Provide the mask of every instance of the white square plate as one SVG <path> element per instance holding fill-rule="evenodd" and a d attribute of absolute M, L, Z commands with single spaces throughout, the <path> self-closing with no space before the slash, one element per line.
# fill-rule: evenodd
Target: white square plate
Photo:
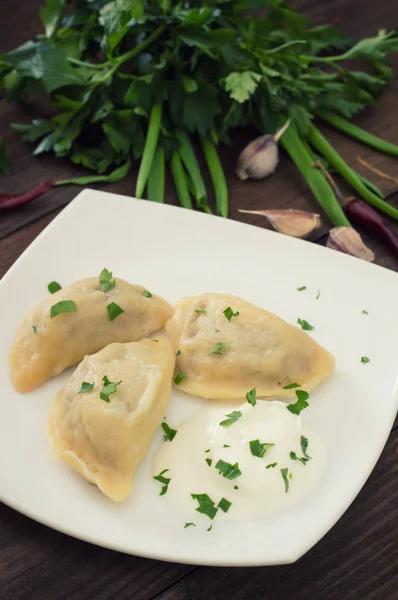
<path fill-rule="evenodd" d="M 304 554 L 332 527 L 361 489 L 382 451 L 395 417 L 398 404 L 398 274 L 318 246 L 255 227 L 191 211 L 86 189 L 47 227 L 10 270 L 0 285 L 0 312 L 3 322 L 0 348 L 1 408 L 0 433 L 0 500 L 36 520 L 75 537 L 116 550 L 152 558 L 198 564 L 247 566 L 290 563 Z M 302 413 L 303 425 L 317 431 L 325 443 L 326 467 L 319 485 L 304 501 L 285 512 L 267 518 L 218 524 L 208 533 L 205 527 L 184 529 L 185 518 L 160 495 L 158 484 L 152 480 L 152 459 L 163 438 L 158 431 L 143 464 L 139 468 L 131 497 L 121 505 L 113 503 L 62 463 L 50 456 L 45 435 L 45 425 L 52 398 L 67 380 L 70 370 L 27 395 L 16 394 L 9 381 L 7 354 L 18 325 L 26 313 L 46 296 L 48 282 L 56 280 L 65 285 L 100 272 L 106 266 L 118 277 L 147 286 L 173 303 L 181 296 L 210 292 L 233 293 L 273 312 L 294 325 L 300 316 L 315 326 L 312 336 L 336 356 L 336 372 L 311 395 L 311 407 Z M 193 413 L 204 401 L 174 391 L 166 416 L 174 426 Z M 369 356 L 369 364 L 361 364 L 361 356 Z M 297 288 L 306 285 L 306 290 L 298 293 Z"/>

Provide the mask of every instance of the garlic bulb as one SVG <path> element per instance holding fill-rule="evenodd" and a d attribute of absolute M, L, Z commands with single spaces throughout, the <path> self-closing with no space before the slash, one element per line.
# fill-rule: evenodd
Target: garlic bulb
<path fill-rule="evenodd" d="M 237 162 L 236 173 L 241 180 L 245 180 L 249 178 L 258 179 L 265 178 L 274 172 L 279 162 L 279 151 L 277 143 L 290 124 L 289 119 L 280 130 L 274 135 L 267 134 L 255 139 L 247 145 L 241 153 Z"/>
<path fill-rule="evenodd" d="M 358 232 L 351 227 L 337 227 L 330 230 L 327 242 L 327 247 L 359 258 L 371 262 L 373 262 L 375 258 L 373 251 L 366 246 Z"/>
<path fill-rule="evenodd" d="M 321 220 L 318 214 L 293 209 L 279 210 L 265 210 L 253 211 L 241 209 L 237 209 L 242 213 L 245 213 L 259 215 L 266 217 L 275 230 L 281 233 L 294 237 L 301 238 L 305 238 L 321 225 Z"/>

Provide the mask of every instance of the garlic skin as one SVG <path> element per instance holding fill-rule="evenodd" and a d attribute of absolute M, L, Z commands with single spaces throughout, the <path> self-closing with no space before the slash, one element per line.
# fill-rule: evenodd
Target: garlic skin
<path fill-rule="evenodd" d="M 358 232 L 351 227 L 337 227 L 330 230 L 326 245 L 327 247 L 356 257 L 369 262 L 373 262 L 375 258 L 373 251 L 366 246 Z"/>
<path fill-rule="evenodd" d="M 267 134 L 255 139 L 246 146 L 239 156 L 237 161 L 236 172 L 238 176 L 241 180 L 252 179 L 262 179 L 272 174 L 276 169 L 279 162 L 279 151 L 277 143 L 290 124 L 289 119 L 280 130 L 274 135 Z"/>
<path fill-rule="evenodd" d="M 292 209 L 280 210 L 265 210 L 253 211 L 242 209 L 237 209 L 242 213 L 252 214 L 264 216 L 268 220 L 275 230 L 289 236 L 303 239 L 309 236 L 314 231 L 320 227 L 321 223 L 320 215 L 313 213 Z"/>

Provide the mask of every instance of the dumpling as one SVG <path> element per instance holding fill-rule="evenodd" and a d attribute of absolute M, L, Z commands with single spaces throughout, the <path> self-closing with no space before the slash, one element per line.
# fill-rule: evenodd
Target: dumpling
<path fill-rule="evenodd" d="M 219 294 L 205 294 L 183 299 L 176 305 L 174 315 L 166 324 L 166 330 L 171 339 L 175 351 L 180 351 L 177 358 L 177 379 L 180 388 L 186 392 L 206 398 L 244 398 L 249 389 L 256 388 L 258 397 L 286 397 L 295 395 L 295 389 L 286 390 L 282 387 L 297 382 L 305 391 L 311 391 L 332 372 L 335 362 L 333 356 L 299 328 L 291 325 L 271 313 L 235 296 Z"/>
<path fill-rule="evenodd" d="M 171 306 L 162 298 L 151 294 L 142 286 L 130 284 L 122 279 L 115 279 L 115 287 L 106 292 L 101 291 L 99 278 L 89 278 L 77 282 L 51 295 L 29 313 L 18 329 L 10 354 L 10 376 L 16 391 L 29 392 L 49 378 L 58 374 L 68 367 L 77 363 L 86 355 L 96 352 L 110 343 L 136 341 L 149 335 L 163 326 L 173 313 Z M 51 308 L 61 302 L 69 301 L 69 306 L 59 305 L 61 309 L 70 307 L 70 301 L 75 304 L 75 312 L 62 312 L 51 319 Z M 108 304 L 113 306 L 107 310 Z"/>
<path fill-rule="evenodd" d="M 61 459 L 89 481 L 97 485 L 106 496 L 117 502 L 124 501 L 131 491 L 136 470 L 145 456 L 155 431 L 160 425 L 170 398 L 175 359 L 170 343 L 165 337 L 155 341 L 147 339 L 126 344 L 110 344 L 96 354 L 87 356 L 74 372 L 64 389 L 58 393 L 50 410 L 47 432 L 53 452 Z"/>

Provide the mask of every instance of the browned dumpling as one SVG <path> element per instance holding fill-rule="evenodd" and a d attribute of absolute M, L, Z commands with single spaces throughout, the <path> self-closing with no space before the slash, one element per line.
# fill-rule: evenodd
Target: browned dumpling
<path fill-rule="evenodd" d="M 96 352 L 110 343 L 136 341 L 149 335 L 162 327 L 172 314 L 172 308 L 163 298 L 147 293 L 144 287 L 131 284 L 121 279 L 115 279 L 116 285 L 106 293 L 100 290 L 100 282 L 98 278 L 90 278 L 73 283 L 50 296 L 28 314 L 18 329 L 10 354 L 10 374 L 13 385 L 17 391 L 26 392 L 30 391 L 51 377 L 60 373 L 66 368 L 79 362 L 86 355 Z M 63 301 L 74 301 L 77 312 L 63 312 L 50 319 L 51 306 Z M 113 302 L 124 311 L 112 320 L 106 307 Z"/>
<path fill-rule="evenodd" d="M 294 396 L 295 389 L 285 390 L 284 386 L 297 382 L 305 391 L 311 391 L 332 372 L 335 362 L 333 356 L 299 328 L 291 325 L 269 312 L 235 296 L 222 294 L 206 294 L 180 300 L 175 307 L 175 314 L 165 325 L 175 351 L 180 351 L 177 358 L 177 368 L 179 388 L 191 394 L 207 398 L 245 398 L 245 393 L 255 387 L 259 397 L 283 397 Z M 223 312 L 229 308 L 234 315 L 228 319 Z"/>

